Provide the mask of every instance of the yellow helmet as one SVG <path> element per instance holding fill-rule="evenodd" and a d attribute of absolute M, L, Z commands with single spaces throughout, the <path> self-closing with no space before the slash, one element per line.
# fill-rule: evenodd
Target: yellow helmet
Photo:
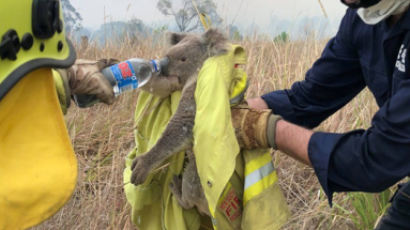
<path fill-rule="evenodd" d="M 12 1 L 2 1 L 0 4 L 0 19 L 1 23 L 0 30 L 1 41 L 0 46 L 0 99 L 24 76 L 33 70 L 43 67 L 67 67 L 73 64 L 75 60 L 75 52 L 70 42 L 65 36 L 65 32 L 63 28 L 63 19 L 60 7 L 59 0 L 14 0 Z"/>
<path fill-rule="evenodd" d="M 65 36 L 63 19 L 59 0 L 2 0 L 0 6 L 0 144 L 0 229 L 25 229 L 37 224 L 51 216 L 62 207 L 71 196 L 76 183 L 77 171 L 77 163 L 65 125 L 63 115 L 60 108 L 52 75 L 52 67 L 68 67 L 75 62 L 75 53 L 71 44 Z"/>

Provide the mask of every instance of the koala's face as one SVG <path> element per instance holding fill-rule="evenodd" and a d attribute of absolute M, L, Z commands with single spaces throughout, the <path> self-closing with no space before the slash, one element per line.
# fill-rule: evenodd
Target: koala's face
<path fill-rule="evenodd" d="M 171 45 L 172 45 L 166 54 L 169 60 L 167 71 L 169 76 L 177 76 L 181 84 L 184 85 L 189 78 L 197 73 L 202 66 L 203 62 L 209 57 L 227 52 L 227 45 L 226 38 L 221 33 L 214 29 L 210 29 L 202 35 L 184 34 L 174 33 L 170 35 Z"/>
<path fill-rule="evenodd" d="M 177 41 L 168 51 L 166 55 L 169 60 L 168 69 L 168 74 L 171 76 L 177 76 L 182 84 L 185 84 L 188 78 L 194 74 L 202 65 L 205 59 L 206 52 L 205 48 L 201 42 L 199 36 L 193 35 L 180 35 L 174 34 L 174 42 Z M 182 39 L 178 40 L 175 39 Z"/>

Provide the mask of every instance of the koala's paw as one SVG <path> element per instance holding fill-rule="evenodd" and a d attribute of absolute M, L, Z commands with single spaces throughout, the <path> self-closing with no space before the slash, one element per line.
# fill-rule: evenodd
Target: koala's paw
<path fill-rule="evenodd" d="M 182 186 L 182 180 L 179 176 L 175 175 L 174 176 L 171 183 L 169 185 L 171 191 L 174 195 L 181 196 L 182 190 L 181 192 Z"/>
<path fill-rule="evenodd" d="M 186 201 L 184 195 L 182 193 L 182 180 L 179 176 L 175 175 L 174 176 L 172 181 L 169 185 L 171 192 L 174 196 L 181 207 L 185 209 L 190 209 L 194 207 L 193 203 Z"/>
<path fill-rule="evenodd" d="M 131 183 L 135 185 L 139 185 L 143 183 L 146 179 L 150 171 L 150 168 L 145 159 L 144 155 L 143 155 L 134 159 L 133 163 L 131 167 L 132 170 Z"/>

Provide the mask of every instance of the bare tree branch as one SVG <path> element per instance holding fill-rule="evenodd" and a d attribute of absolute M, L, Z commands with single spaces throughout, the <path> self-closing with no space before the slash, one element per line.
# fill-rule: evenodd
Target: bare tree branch
<path fill-rule="evenodd" d="M 200 21 L 198 13 L 193 4 L 191 0 L 158 0 L 157 7 L 161 13 L 167 16 L 173 16 L 173 17 L 178 28 L 181 32 L 192 31 L 200 27 Z M 216 10 L 216 4 L 211 0 L 196 0 L 197 10 L 198 8 L 199 13 L 207 15 L 210 19 L 213 25 L 217 25 L 223 21 Z M 179 4 L 180 8 L 175 9 L 174 6 L 178 6 L 177 2 L 182 4 Z"/>

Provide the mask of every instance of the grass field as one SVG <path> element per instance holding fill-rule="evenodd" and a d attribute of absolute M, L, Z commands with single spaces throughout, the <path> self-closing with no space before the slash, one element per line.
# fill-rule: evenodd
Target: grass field
<path fill-rule="evenodd" d="M 122 187 L 122 173 L 124 166 L 124 157 L 134 147 L 133 132 L 133 114 L 138 93 L 134 92 L 119 97 L 113 106 L 99 105 L 83 110 L 72 105 L 66 117 L 66 122 L 79 163 L 79 174 L 77 187 L 71 201 L 51 219 L 34 229 L 134 229 L 130 220 L 130 208 L 126 202 Z M 335 208 L 330 208 L 312 169 L 293 160 L 278 151 L 273 157 L 278 171 L 280 183 L 292 212 L 292 217 L 283 229 L 371 229 L 378 214 L 385 206 L 388 194 L 378 195 L 336 193 L 334 198 Z M 304 74 L 320 55 L 327 41 L 309 40 L 277 43 L 254 36 L 238 42 L 246 48 L 248 55 L 247 71 L 251 83 L 247 93 L 247 97 L 254 97 L 276 89 L 289 88 L 293 82 L 304 78 Z M 150 58 L 160 57 L 166 51 L 166 43 L 162 41 L 153 41 L 153 39 L 130 40 L 125 38 L 122 42 L 106 44 L 106 48 L 99 48 L 91 44 L 86 47 L 77 46 L 78 58 L 96 59 L 112 57 L 122 60 L 133 57 Z M 323 123 L 317 130 L 336 132 L 342 132 L 358 128 L 367 128 L 377 108 L 372 96 L 366 89 L 346 106 Z"/>

